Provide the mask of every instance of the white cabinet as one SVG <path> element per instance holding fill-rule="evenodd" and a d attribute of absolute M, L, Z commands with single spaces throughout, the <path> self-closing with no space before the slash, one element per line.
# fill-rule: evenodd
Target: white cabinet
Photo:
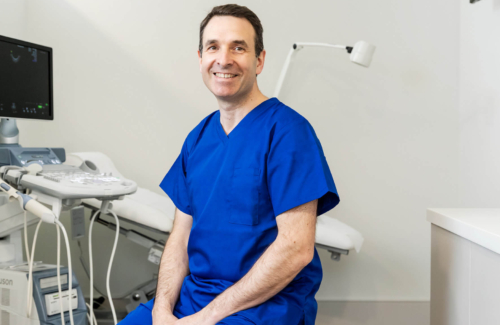
<path fill-rule="evenodd" d="M 429 209 L 427 213 L 427 220 L 432 223 L 431 268 L 431 325 L 500 325 L 500 209 Z"/>

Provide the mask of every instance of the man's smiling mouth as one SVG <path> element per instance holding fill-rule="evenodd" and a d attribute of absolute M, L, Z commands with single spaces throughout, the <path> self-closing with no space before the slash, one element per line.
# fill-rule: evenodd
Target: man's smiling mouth
<path fill-rule="evenodd" d="M 233 74 L 229 74 L 217 73 L 213 73 L 213 75 L 214 75 L 221 78 L 233 78 L 239 75 Z"/>

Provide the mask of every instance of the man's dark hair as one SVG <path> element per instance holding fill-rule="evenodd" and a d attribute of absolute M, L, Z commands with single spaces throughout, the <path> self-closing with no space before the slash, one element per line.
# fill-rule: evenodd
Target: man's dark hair
<path fill-rule="evenodd" d="M 199 45 L 200 56 L 202 55 L 203 49 L 203 33 L 206 26 L 211 19 L 215 16 L 231 16 L 239 18 L 243 18 L 249 21 L 253 27 L 255 32 L 255 47 L 256 57 L 258 57 L 264 48 L 263 41 L 263 28 L 259 19 L 256 14 L 246 7 L 235 4 L 226 4 L 228 5 L 215 6 L 212 10 L 204 19 L 200 24 Z"/>

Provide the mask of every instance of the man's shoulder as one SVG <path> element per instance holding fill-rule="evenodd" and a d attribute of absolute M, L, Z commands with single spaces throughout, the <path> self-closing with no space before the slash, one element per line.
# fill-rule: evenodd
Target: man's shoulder
<path fill-rule="evenodd" d="M 286 127 L 292 127 L 304 123 L 309 124 L 306 118 L 296 111 L 282 102 L 278 101 L 278 104 L 274 106 L 272 111 L 270 115 L 270 119 L 273 126 L 275 130 L 279 130 Z"/>
<path fill-rule="evenodd" d="M 206 129 L 210 123 L 214 116 L 218 111 L 214 111 L 201 120 L 203 121 L 198 123 L 196 127 L 193 128 L 189 133 L 186 139 L 186 142 L 188 150 L 191 151 L 190 149 L 193 148 L 193 147 L 199 138 Z"/>

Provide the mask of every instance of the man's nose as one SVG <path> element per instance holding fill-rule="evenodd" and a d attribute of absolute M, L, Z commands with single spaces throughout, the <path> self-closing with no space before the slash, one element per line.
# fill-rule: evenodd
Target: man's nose
<path fill-rule="evenodd" d="M 222 50 L 224 51 L 220 51 L 219 54 L 217 61 L 218 65 L 222 67 L 223 68 L 229 66 L 231 66 L 234 62 L 231 52 L 228 50 Z"/>

